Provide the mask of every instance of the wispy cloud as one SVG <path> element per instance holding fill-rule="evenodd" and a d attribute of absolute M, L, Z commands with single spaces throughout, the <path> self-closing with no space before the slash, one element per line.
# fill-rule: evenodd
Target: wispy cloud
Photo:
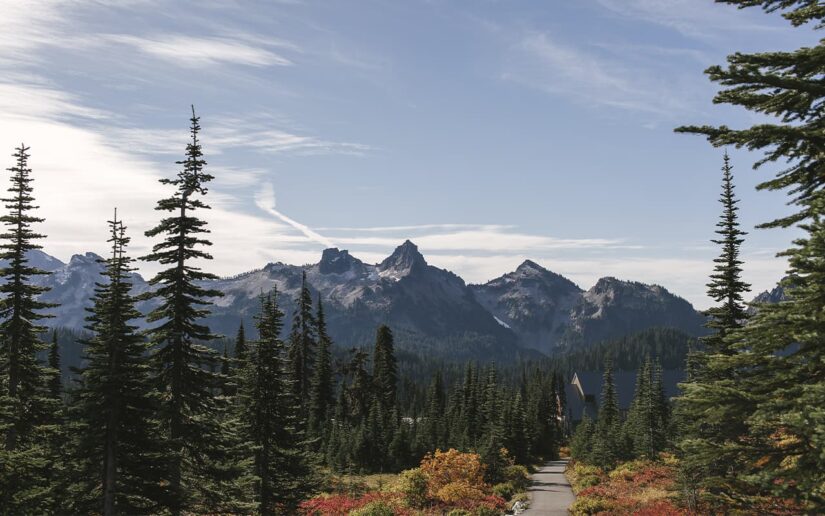
<path fill-rule="evenodd" d="M 710 0 L 597 0 L 598 4 L 614 13 L 637 20 L 642 20 L 673 29 L 687 36 L 706 40 L 717 39 L 731 32 L 756 32 L 767 33 L 776 32 L 777 28 L 759 22 L 731 6 L 717 4 Z"/>
<path fill-rule="evenodd" d="M 274 189 L 271 183 L 267 183 L 258 191 L 255 197 L 256 205 L 262 210 L 274 216 L 283 222 L 293 227 L 302 233 L 310 240 L 319 243 L 328 248 L 335 247 L 332 241 L 313 230 L 309 227 L 287 216 L 276 209 L 276 199 Z"/>
<path fill-rule="evenodd" d="M 599 46 L 583 47 L 556 41 L 549 33 L 533 32 L 524 35 L 515 47 L 519 54 L 502 77 L 552 94 L 570 97 L 593 106 L 602 106 L 669 116 L 686 111 L 688 107 L 680 95 L 675 95 L 676 84 L 667 83 L 644 68 L 623 60 L 616 59 L 599 52 Z"/>
<path fill-rule="evenodd" d="M 248 117 L 227 117 L 219 115 L 211 116 L 202 122 L 204 129 L 202 140 L 206 149 L 212 154 L 221 154 L 230 149 L 246 149 L 268 154 L 296 154 L 301 155 L 334 154 L 361 156 L 373 149 L 365 144 L 332 141 L 312 135 L 298 134 L 295 130 L 285 127 L 287 123 L 274 117 L 251 113 Z M 150 155 L 179 155 L 185 147 L 187 136 L 186 132 L 174 129 L 127 127 L 110 126 L 107 131 L 113 143 L 127 151 Z"/>
<path fill-rule="evenodd" d="M 182 35 L 166 34 L 151 36 L 139 36 L 119 34 L 112 34 L 101 37 L 111 42 L 128 45 L 146 54 L 177 65 L 200 68 L 217 65 L 243 65 L 256 67 L 292 65 L 292 61 L 270 50 L 236 39 L 225 37 L 197 37 Z"/>

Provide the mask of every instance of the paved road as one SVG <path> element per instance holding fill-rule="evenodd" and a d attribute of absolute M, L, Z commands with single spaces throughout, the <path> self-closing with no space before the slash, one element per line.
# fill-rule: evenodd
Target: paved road
<path fill-rule="evenodd" d="M 522 514 L 529 516 L 566 516 L 568 507 L 574 502 L 575 497 L 569 483 L 563 474 L 567 461 L 560 460 L 549 462 L 534 473 L 532 486 L 529 490 L 531 497 L 530 508 Z"/>

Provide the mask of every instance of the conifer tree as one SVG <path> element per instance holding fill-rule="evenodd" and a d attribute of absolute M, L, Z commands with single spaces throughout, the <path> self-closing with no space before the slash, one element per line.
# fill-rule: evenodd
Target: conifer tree
<path fill-rule="evenodd" d="M 158 202 L 156 210 L 170 214 L 156 226 L 145 233 L 147 237 L 164 237 L 143 260 L 156 262 L 164 268 L 148 282 L 154 288 L 143 299 L 156 299 L 160 304 L 147 315 L 147 322 L 160 324 L 150 329 L 148 335 L 153 346 L 153 359 L 157 385 L 161 393 L 160 418 L 169 449 L 167 454 L 172 505 L 170 509 L 175 515 L 192 506 L 194 491 L 201 491 L 201 498 L 207 496 L 204 491 L 212 488 L 214 456 L 219 450 L 222 439 L 213 389 L 220 388 L 220 376 L 212 372 L 217 367 L 219 355 L 204 344 L 216 338 L 200 320 L 208 314 L 209 298 L 221 296 L 221 291 L 204 288 L 200 283 L 217 277 L 193 265 L 192 260 L 210 260 L 211 256 L 204 248 L 212 244 L 203 236 L 208 232 L 206 221 L 198 217 L 198 211 L 210 209 L 201 198 L 207 194 L 206 184 L 214 178 L 206 172 L 199 136 L 200 124 L 193 107 L 190 127 L 191 139 L 186 148 L 186 158 L 176 163 L 183 166 L 175 179 L 161 179 L 160 183 L 174 187 L 172 195 Z"/>
<path fill-rule="evenodd" d="M 289 359 L 295 398 L 301 403 L 302 408 L 306 410 L 310 392 L 310 385 L 313 374 L 314 362 L 317 342 L 315 333 L 316 323 L 312 311 L 313 303 L 306 277 L 306 271 L 303 271 L 300 291 L 296 303 L 296 307 L 289 339 Z"/>
<path fill-rule="evenodd" d="M 790 51 L 778 51 L 753 54 L 736 53 L 729 56 L 727 66 L 713 66 L 706 71 L 712 81 L 723 85 L 714 102 L 734 105 L 776 119 L 742 129 L 705 126 L 682 127 L 679 131 L 705 134 L 714 145 L 730 145 L 764 151 L 764 157 L 755 164 L 757 168 L 777 161 L 788 162 L 774 178 L 759 185 L 760 190 L 786 190 L 796 212 L 761 226 L 777 228 L 796 226 L 804 232 L 784 254 L 789 262 L 788 278 L 784 283 L 790 300 L 761 308 L 746 327 L 730 335 L 728 345 L 738 351 L 733 356 L 713 355 L 704 368 L 710 372 L 735 370 L 738 380 L 726 386 L 725 394 L 729 401 L 722 407 L 707 410 L 707 418 L 722 417 L 726 421 L 744 421 L 746 425 L 735 430 L 740 436 L 715 447 L 717 456 L 739 484 L 726 489 L 727 484 L 720 484 L 726 501 L 750 509 L 751 494 L 772 494 L 795 499 L 807 513 L 825 512 L 825 455 L 816 451 L 825 449 L 823 401 L 825 397 L 825 320 L 821 315 L 825 309 L 825 224 L 825 180 L 821 172 L 825 164 L 821 134 L 824 93 L 821 82 L 825 46 L 821 39 L 818 45 Z M 741 8 L 754 7 L 781 14 L 795 26 L 813 23 L 816 30 L 825 27 L 825 6 L 810 0 L 721 0 Z"/>
<path fill-rule="evenodd" d="M 613 378 L 612 365 L 609 361 L 605 366 L 600 403 L 592 444 L 591 460 L 597 465 L 604 467 L 612 467 L 621 456 L 619 441 L 621 429 L 621 423 L 615 384 Z"/>
<path fill-rule="evenodd" d="M 308 429 L 312 437 L 320 437 L 324 435 L 328 418 L 334 402 L 334 392 L 331 350 L 332 341 L 328 334 L 326 324 L 323 306 L 320 293 L 317 300 L 317 307 L 315 319 L 318 347 L 310 390 Z"/>
<path fill-rule="evenodd" d="M 62 402 L 62 378 L 60 362 L 60 354 L 57 330 L 53 330 L 52 335 L 52 341 L 49 349 L 48 358 L 48 364 L 50 371 L 48 381 L 48 387 L 49 397 L 58 402 Z"/>
<path fill-rule="evenodd" d="M 79 469 L 71 475 L 75 478 L 73 511 L 108 515 L 121 514 L 149 514 L 158 511 L 167 501 L 164 486 L 166 478 L 162 459 L 164 451 L 157 439 L 158 425 L 153 416 L 158 399 L 150 381 L 149 366 L 146 355 L 148 346 L 132 321 L 140 317 L 131 293 L 132 258 L 125 254 L 129 241 L 122 223 L 116 216 L 109 222 L 111 255 L 100 263 L 104 264 L 103 283 L 97 283 L 86 326 L 93 336 L 84 342 L 86 366 L 80 372 L 79 388 L 73 393 L 76 402 L 72 410 L 73 432 L 77 437 L 76 462 Z"/>
<path fill-rule="evenodd" d="M 242 321 L 239 326 L 235 341 L 234 356 L 235 360 L 238 362 L 239 366 L 243 366 L 241 364 L 245 359 L 247 348 L 246 344 L 245 329 Z"/>
<path fill-rule="evenodd" d="M 46 329 L 38 323 L 46 317 L 41 310 L 54 306 L 37 300 L 48 288 L 36 286 L 32 280 L 36 276 L 48 273 L 29 264 L 28 253 L 42 247 L 35 242 L 46 237 L 36 232 L 33 226 L 45 220 L 31 213 L 37 208 L 34 204 L 31 170 L 28 165 L 29 148 L 22 144 L 14 152 L 15 165 L 8 169 L 11 174 L 7 197 L 2 199 L 7 211 L 0 219 L 6 229 L 0 236 L 0 259 L 7 263 L 0 270 L 0 362 L 0 430 L 3 440 L 0 462 L 6 465 L 0 473 L 0 505 L 11 514 L 16 513 L 46 511 L 49 496 L 48 473 L 49 466 L 48 447 L 39 432 L 49 420 L 49 416 L 59 409 L 54 399 L 50 397 L 47 385 L 49 370 L 38 362 L 37 353 L 47 347 L 39 337 Z"/>
<path fill-rule="evenodd" d="M 375 385 L 375 391 L 378 399 L 386 410 L 393 410 L 396 404 L 398 378 L 397 365 L 394 349 L 394 341 L 392 332 L 388 326 L 383 325 L 378 328 L 376 338 L 373 359 L 373 381 Z"/>
<path fill-rule="evenodd" d="M 314 488 L 313 475 L 307 456 L 302 449 L 303 438 L 298 424 L 299 420 L 298 405 L 293 396 L 286 360 L 285 346 L 280 337 L 283 315 L 277 304 L 276 292 L 261 299 L 261 312 L 257 319 L 259 338 L 248 350 L 240 392 L 241 421 L 244 434 L 252 444 L 254 456 L 254 471 L 257 478 L 255 498 L 256 512 L 264 515 L 289 513 L 295 509 L 299 501 Z"/>

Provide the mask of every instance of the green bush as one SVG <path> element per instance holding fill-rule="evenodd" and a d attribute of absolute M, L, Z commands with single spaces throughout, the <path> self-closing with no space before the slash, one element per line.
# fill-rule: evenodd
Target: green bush
<path fill-rule="evenodd" d="M 513 485 L 516 492 L 524 491 L 530 486 L 530 476 L 526 467 L 521 465 L 512 465 L 505 468 L 504 473 L 505 480 Z"/>
<path fill-rule="evenodd" d="M 492 493 L 506 500 L 510 500 L 513 495 L 515 494 L 516 490 L 512 482 L 507 482 L 503 483 L 497 484 L 492 487 Z"/>
<path fill-rule="evenodd" d="M 608 512 L 612 510 L 613 506 L 611 502 L 602 498 L 588 497 L 579 497 L 569 509 L 572 516 L 587 516 L 603 512 Z"/>
<path fill-rule="evenodd" d="M 393 487 L 393 490 L 402 494 L 406 505 L 413 508 L 422 508 L 426 506 L 428 502 L 427 496 L 428 484 L 428 480 L 426 476 L 419 468 L 402 471 L 396 483 Z"/>
<path fill-rule="evenodd" d="M 353 510 L 349 512 L 349 516 L 395 516 L 395 512 L 393 508 L 383 501 L 373 501 L 358 509 Z"/>
<path fill-rule="evenodd" d="M 447 513 L 447 516 L 472 516 L 472 513 L 464 509 L 454 509 Z"/>
<path fill-rule="evenodd" d="M 501 511 L 490 507 L 482 506 L 474 509 L 471 515 L 474 516 L 501 516 Z"/>

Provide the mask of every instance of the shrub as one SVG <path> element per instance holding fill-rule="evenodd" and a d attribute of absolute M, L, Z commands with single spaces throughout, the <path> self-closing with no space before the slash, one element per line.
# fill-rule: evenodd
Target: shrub
<path fill-rule="evenodd" d="M 401 494 L 405 502 L 409 507 L 416 508 L 424 508 L 427 504 L 428 478 L 421 470 L 417 469 L 406 470 L 401 473 L 397 481 L 390 489 Z"/>
<path fill-rule="evenodd" d="M 349 514 L 349 516 L 395 516 L 395 510 L 387 503 L 379 500 L 371 502 L 358 509 L 352 510 Z"/>
<path fill-rule="evenodd" d="M 447 516 L 472 516 L 472 514 L 470 511 L 463 509 L 454 509 L 447 513 Z"/>
<path fill-rule="evenodd" d="M 451 449 L 446 452 L 437 451 L 433 454 L 427 454 L 422 460 L 420 470 L 428 480 L 427 493 L 429 498 L 436 499 L 443 499 L 437 494 L 449 484 L 458 484 L 442 494 L 451 498 L 456 495 L 451 492 L 456 492 L 460 489 L 469 494 L 475 492 L 485 493 L 488 488 L 484 481 L 484 467 L 478 454 L 461 452 Z"/>
<path fill-rule="evenodd" d="M 504 473 L 505 480 L 513 485 L 516 492 L 524 491 L 530 486 L 530 476 L 526 467 L 521 465 L 514 465 L 505 468 Z"/>
<path fill-rule="evenodd" d="M 500 516 L 501 510 L 490 507 L 484 506 L 480 506 L 475 509 L 471 514 L 474 516 Z"/>
<path fill-rule="evenodd" d="M 510 500 L 514 494 L 515 494 L 516 490 L 512 482 L 506 482 L 504 483 L 496 484 L 492 489 L 493 494 L 502 498 L 506 500 Z"/>
<path fill-rule="evenodd" d="M 455 504 L 460 502 L 469 501 L 480 500 L 485 497 L 485 493 L 476 486 L 471 485 L 468 481 L 460 480 L 455 482 L 451 482 L 443 486 L 434 494 L 434 498 L 446 504 Z"/>
<path fill-rule="evenodd" d="M 609 501 L 601 498 L 579 497 L 569 509 L 572 516 L 586 516 L 603 512 L 610 512 L 613 508 L 613 504 Z"/>

